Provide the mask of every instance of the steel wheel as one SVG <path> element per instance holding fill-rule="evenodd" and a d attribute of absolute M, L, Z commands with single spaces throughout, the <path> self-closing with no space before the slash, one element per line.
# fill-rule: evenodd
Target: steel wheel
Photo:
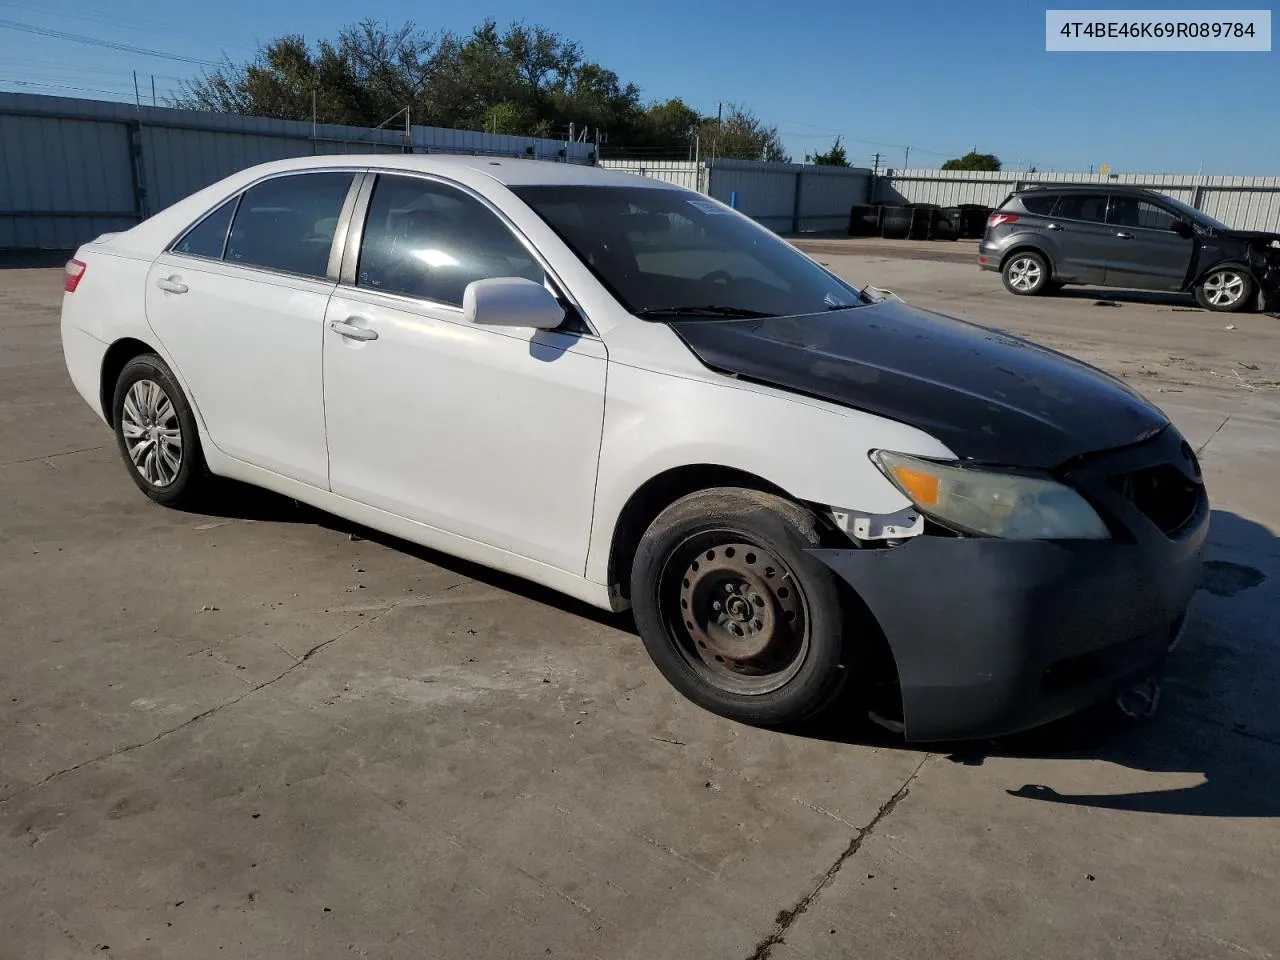
<path fill-rule="evenodd" d="M 1016 290 L 1023 293 L 1029 293 L 1035 290 L 1042 280 L 1043 271 L 1040 263 L 1034 259 L 1024 256 L 1019 256 L 1009 265 L 1008 272 L 1009 283 Z"/>
<path fill-rule="evenodd" d="M 1239 302 L 1245 294 L 1248 287 L 1245 277 L 1236 271 L 1224 270 L 1213 273 L 1205 279 L 1203 285 L 1204 297 L 1212 307 L 1223 309 L 1233 306 Z"/>
<path fill-rule="evenodd" d="M 741 534 L 707 533 L 689 538 L 674 551 L 664 571 L 663 605 L 669 605 L 669 629 L 686 664 L 697 674 L 723 691 L 745 695 L 758 695 L 777 690 L 795 677 L 809 652 L 808 609 L 803 590 L 785 563 L 768 551 L 741 539 Z"/>
<path fill-rule="evenodd" d="M 183 439 L 177 411 L 172 401 L 161 386 L 152 380 L 142 379 L 133 383 L 125 396 L 121 416 L 121 429 L 127 454 L 138 474 L 155 487 L 166 488 L 175 481 L 182 466 L 183 452 Z"/>

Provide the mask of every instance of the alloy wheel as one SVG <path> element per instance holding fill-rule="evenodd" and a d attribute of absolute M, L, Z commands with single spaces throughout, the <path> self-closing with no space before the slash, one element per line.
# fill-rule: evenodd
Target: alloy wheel
<path fill-rule="evenodd" d="M 1221 271 L 1211 274 L 1204 282 L 1203 287 L 1205 297 L 1212 306 L 1219 307 L 1227 307 L 1233 305 L 1239 301 L 1243 295 L 1246 287 L 1245 279 L 1242 275 L 1234 271 Z"/>
<path fill-rule="evenodd" d="M 141 379 L 132 384 L 124 399 L 121 417 L 121 430 L 128 455 L 135 469 L 142 478 L 155 487 L 167 487 L 175 481 L 182 466 L 183 452 L 183 438 L 176 408 L 162 387 L 153 380 Z"/>
<path fill-rule="evenodd" d="M 1027 292 L 1034 290 L 1041 280 L 1042 272 L 1040 265 L 1033 259 L 1026 257 L 1018 257 L 1011 263 L 1009 270 L 1009 281 L 1011 286 L 1020 291 Z"/>

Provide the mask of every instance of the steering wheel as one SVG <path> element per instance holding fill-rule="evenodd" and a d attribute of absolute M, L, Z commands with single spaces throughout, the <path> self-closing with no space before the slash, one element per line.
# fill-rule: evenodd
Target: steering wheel
<path fill-rule="evenodd" d="M 700 282 L 710 283 L 715 282 L 717 283 L 722 282 L 726 283 L 732 280 L 732 275 L 727 271 L 722 269 L 718 269 L 708 273 L 700 278 Z"/>

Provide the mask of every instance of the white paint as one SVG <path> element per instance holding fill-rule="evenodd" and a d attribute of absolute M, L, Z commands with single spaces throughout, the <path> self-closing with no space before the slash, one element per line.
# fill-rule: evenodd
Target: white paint
<path fill-rule="evenodd" d="M 348 156 L 275 162 L 236 174 L 123 233 L 77 252 L 89 264 L 79 289 L 64 301 L 63 338 L 67 365 L 78 391 L 97 410 L 102 357 L 108 345 L 125 336 L 145 341 L 168 362 L 195 409 L 210 471 L 267 488 L 376 529 L 541 583 L 601 607 L 620 606 L 607 584 L 610 549 L 619 516 L 632 494 L 661 472 L 689 465 L 717 465 L 749 472 L 802 500 L 878 518 L 910 506 L 867 457 L 872 448 L 886 448 L 925 457 L 951 457 L 945 445 L 918 429 L 872 415 L 716 374 L 703 366 L 668 327 L 629 315 L 545 223 L 507 189 L 506 183 L 648 183 L 623 174 L 556 164 L 415 156 L 362 157 L 370 168 L 432 173 L 479 193 L 502 212 L 581 309 L 597 337 L 469 323 L 458 307 L 162 252 L 191 222 L 265 175 L 316 168 L 360 169 Z M 333 322 L 369 329 L 377 338 L 354 339 L 330 329 Z M 186 285 L 187 293 L 168 293 L 155 284 L 159 278 Z"/>

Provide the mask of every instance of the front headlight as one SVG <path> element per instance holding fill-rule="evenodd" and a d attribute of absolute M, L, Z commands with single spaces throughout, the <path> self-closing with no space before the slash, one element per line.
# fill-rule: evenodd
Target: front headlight
<path fill-rule="evenodd" d="M 1111 534 L 1092 506 L 1074 490 L 1053 480 L 1007 472 L 940 463 L 878 449 L 871 456 L 892 483 L 925 515 L 965 532 L 1009 539 L 1107 539 Z"/>

